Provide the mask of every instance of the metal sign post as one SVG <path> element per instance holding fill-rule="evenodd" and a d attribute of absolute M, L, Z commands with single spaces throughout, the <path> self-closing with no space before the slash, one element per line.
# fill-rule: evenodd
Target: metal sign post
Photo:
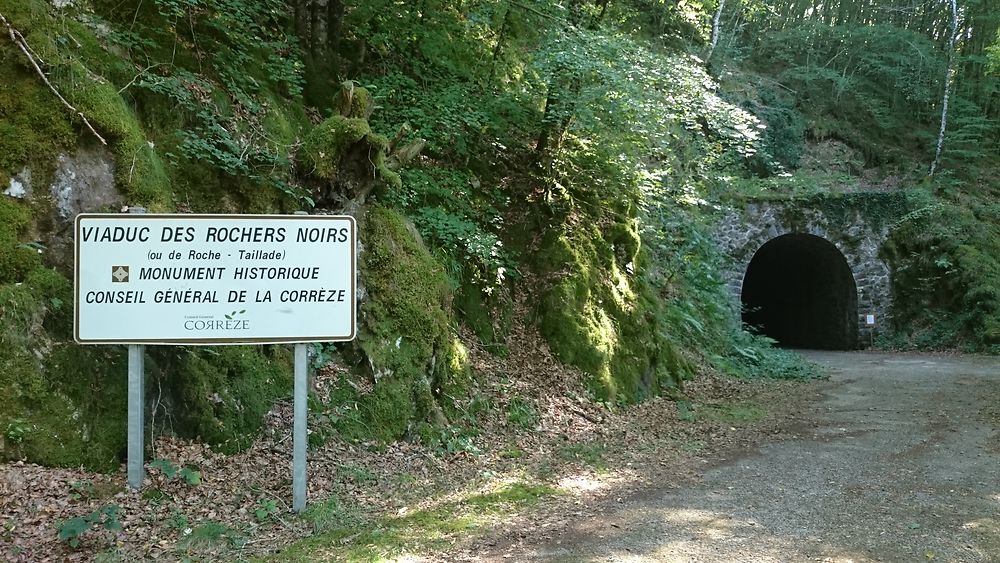
<path fill-rule="evenodd" d="M 141 345 L 128 345 L 128 381 L 127 400 L 128 404 L 127 425 L 127 481 L 129 486 L 134 489 L 141 488 L 144 478 L 144 370 L 144 357 L 145 347 Z"/>
<path fill-rule="evenodd" d="M 308 443 L 307 432 L 307 401 L 308 379 L 308 361 L 307 344 L 295 344 L 294 349 L 294 397 L 293 442 L 293 511 L 298 512 L 303 512 L 306 506 L 307 487 L 306 456 Z"/>
<path fill-rule="evenodd" d="M 145 395 L 144 358 L 145 349 L 143 345 L 133 344 L 128 346 L 127 419 L 127 484 L 134 489 L 141 488 L 144 478 L 144 417 Z M 141 207 L 129 207 L 128 212 L 134 214 L 144 214 L 146 210 Z"/>

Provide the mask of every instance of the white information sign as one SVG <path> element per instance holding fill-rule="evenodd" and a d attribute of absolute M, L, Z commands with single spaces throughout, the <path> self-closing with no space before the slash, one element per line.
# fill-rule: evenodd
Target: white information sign
<path fill-rule="evenodd" d="M 356 224 L 352 216 L 80 214 L 75 221 L 75 339 L 86 344 L 216 344 L 345 341 L 355 336 Z"/>
<path fill-rule="evenodd" d="M 875 324 L 875 316 L 872 314 L 867 314 L 866 317 L 866 325 L 869 326 L 874 326 Z"/>

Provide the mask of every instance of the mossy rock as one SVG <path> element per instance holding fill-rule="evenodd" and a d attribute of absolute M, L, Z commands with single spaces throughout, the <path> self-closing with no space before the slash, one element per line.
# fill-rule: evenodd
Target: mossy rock
<path fill-rule="evenodd" d="M 129 203 L 143 205 L 155 210 L 172 209 L 170 185 L 164 164 L 149 142 L 138 118 L 114 85 L 101 74 L 126 67 L 121 58 L 102 49 L 91 30 L 71 17 L 53 18 L 48 4 L 37 0 L 27 0 L 14 10 L 4 10 L 12 24 L 22 32 L 37 53 L 49 64 L 49 79 L 68 101 L 76 107 L 110 145 L 116 157 L 116 185 Z M 64 107 L 34 73 L 33 68 L 22 54 L 4 45 L 0 50 L 0 78 L 6 85 L 8 78 L 16 87 L 0 94 L 0 112 L 4 117 L 0 126 L 0 170 L 9 171 L 23 165 L 50 166 L 60 152 L 71 147 L 81 138 L 91 142 L 98 142 L 80 118 Z M 81 46 L 74 49 L 60 46 L 55 40 L 69 31 Z"/>
<path fill-rule="evenodd" d="M 51 92 L 41 85 L 38 78 L 21 65 L 15 63 L 19 54 L 5 41 L 0 47 L 0 84 L 5 85 L 0 90 L 0 169 L 11 175 L 23 167 L 44 166 L 52 167 L 58 153 L 76 143 L 77 134 L 65 111 Z"/>
<path fill-rule="evenodd" d="M 291 353 L 283 346 L 228 346 L 214 348 L 154 350 L 150 354 L 151 363 L 147 368 L 163 391 L 170 406 L 170 414 L 176 421 L 170 429 L 182 436 L 200 439 L 218 451 L 225 453 L 234 453 L 249 447 L 259 434 L 265 416 L 276 400 L 290 396 L 292 386 Z"/>
<path fill-rule="evenodd" d="M 543 286 L 537 308 L 540 331 L 554 353 L 562 362 L 579 368 L 591 376 L 588 387 L 600 399 L 621 402 L 633 402 L 678 385 L 683 371 L 678 354 L 663 335 L 663 328 L 657 325 L 659 303 L 640 274 L 628 274 L 620 263 L 627 259 L 636 271 L 642 267 L 637 235 L 631 222 L 602 229 L 593 224 L 555 227 L 544 238 L 536 256 L 536 271 L 541 275 Z M 607 232 L 617 244 L 610 243 L 601 232 Z"/>
<path fill-rule="evenodd" d="M 5 459 L 24 459 L 45 465 L 87 468 L 106 471 L 117 468 L 125 441 L 125 369 L 120 350 L 104 348 L 84 348 L 74 344 L 51 342 L 43 328 L 55 309 L 71 310 L 69 302 L 55 304 L 50 296 L 55 285 L 50 275 L 33 273 L 23 285 L 0 285 L 0 322 L 4 323 L 0 336 L 0 429 L 6 433 L 0 441 L 0 455 Z M 50 287 L 34 287 L 32 281 L 47 283 Z"/>
<path fill-rule="evenodd" d="M 360 261 L 361 277 L 369 295 L 360 310 L 359 335 L 355 345 L 371 369 L 370 377 L 374 379 L 374 392 L 356 398 L 359 416 L 346 419 L 338 426 L 341 432 L 352 438 L 391 441 L 404 437 L 413 422 L 428 421 L 434 424 L 443 424 L 452 399 L 459 396 L 467 385 L 469 370 L 464 351 L 452 337 L 449 285 L 442 266 L 433 258 L 403 216 L 393 210 L 378 207 L 367 210 L 360 232 L 364 249 Z"/>

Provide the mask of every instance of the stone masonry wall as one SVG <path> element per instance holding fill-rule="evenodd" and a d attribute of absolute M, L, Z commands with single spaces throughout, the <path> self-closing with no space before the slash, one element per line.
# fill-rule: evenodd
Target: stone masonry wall
<path fill-rule="evenodd" d="M 740 308 L 743 280 L 751 260 L 757 251 L 768 241 L 785 234 L 804 233 L 821 237 L 835 245 L 845 257 L 854 277 L 858 294 L 859 346 L 868 347 L 880 329 L 889 326 L 890 298 L 890 270 L 887 264 L 879 258 L 879 249 L 888 236 L 888 227 L 872 225 L 859 211 L 827 215 L 821 210 L 804 208 L 801 202 L 772 201 L 748 204 L 742 209 L 733 208 L 723 216 L 715 229 L 715 239 L 724 257 L 723 275 L 733 297 L 734 307 Z M 866 315 L 875 315 L 875 326 L 869 326 L 866 321 Z"/>

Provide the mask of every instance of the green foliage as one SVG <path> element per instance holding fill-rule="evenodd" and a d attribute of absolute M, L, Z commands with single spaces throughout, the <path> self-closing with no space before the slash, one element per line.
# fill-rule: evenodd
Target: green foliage
<path fill-rule="evenodd" d="M 512 136 L 519 126 L 526 126 L 530 113 L 513 93 L 500 92 L 492 95 L 482 91 L 477 85 L 448 74 L 434 74 L 435 80 L 420 82 L 398 71 L 372 78 L 369 82 L 376 102 L 381 107 L 373 119 L 373 126 L 383 134 L 392 135 L 405 123 L 410 130 L 402 141 L 427 140 L 426 152 L 437 158 L 482 168 L 496 162 L 505 148 L 517 142 Z"/>
<path fill-rule="evenodd" d="M 74 500 L 79 500 L 82 498 L 93 498 L 96 494 L 93 482 L 88 480 L 81 481 L 75 481 L 70 484 L 71 492 L 70 497 Z"/>
<path fill-rule="evenodd" d="M 489 295 L 499 288 L 514 269 L 513 262 L 498 235 L 506 225 L 500 210 L 509 205 L 509 197 L 496 189 L 488 189 L 471 173 L 444 167 L 409 168 L 401 173 L 402 188 L 386 193 L 385 202 L 407 212 L 426 243 L 447 253 L 449 258 L 460 265 L 454 276 L 462 279 L 452 279 L 453 285 L 458 286 L 466 280 Z"/>
<path fill-rule="evenodd" d="M 31 430 L 32 428 L 27 421 L 21 418 L 13 418 L 7 425 L 5 433 L 5 438 L 14 444 L 22 444 L 25 438 Z"/>
<path fill-rule="evenodd" d="M 514 396 L 509 402 L 507 418 L 510 423 L 522 429 L 528 430 L 533 429 L 538 425 L 540 418 L 535 406 L 528 400 L 521 397 Z"/>
<path fill-rule="evenodd" d="M 461 454 L 467 454 L 475 456 L 482 455 L 482 450 L 473 442 L 477 432 L 474 428 L 461 425 L 451 425 L 437 428 L 426 426 L 418 430 L 422 443 L 434 451 L 435 455 L 443 457 Z"/>
<path fill-rule="evenodd" d="M 807 116 L 806 131 L 815 138 L 839 137 L 863 152 L 869 165 L 905 162 L 913 157 L 924 158 L 932 147 L 931 132 L 939 115 L 941 84 L 946 57 L 932 38 L 922 33 L 891 24 L 863 25 L 830 25 L 820 20 L 806 20 L 754 38 L 752 63 L 761 71 L 772 75 L 781 89 L 769 88 L 785 98 L 794 93 L 796 107 L 782 111 L 765 102 L 762 114 L 765 120 L 781 129 L 803 129 L 795 118 L 798 110 Z M 787 165 L 794 165 L 794 153 L 779 159 Z M 782 135 L 772 136 L 777 140 L 791 140 Z"/>
<path fill-rule="evenodd" d="M 71 547 L 76 548 L 81 545 L 82 537 L 88 532 L 95 528 L 111 531 L 121 530 L 121 524 L 119 518 L 120 506 L 112 504 L 107 504 L 85 516 L 74 517 L 58 525 L 58 539 Z"/>
<path fill-rule="evenodd" d="M 170 513 L 167 523 L 169 527 L 177 531 L 183 531 L 189 527 L 189 518 L 182 511 L 175 507 L 172 507 Z"/>
<path fill-rule="evenodd" d="M 933 349 L 959 348 L 977 351 L 996 351 L 1000 345 L 1000 253 L 999 239 L 1000 208 L 992 197 L 963 197 L 957 202 L 933 198 L 924 193 L 923 201 L 915 201 L 913 211 L 900 219 L 893 227 L 890 239 L 884 250 L 887 259 L 893 266 L 893 303 L 894 325 L 898 345 Z M 937 179 L 938 186 L 947 186 L 950 181 L 946 176 Z"/>
<path fill-rule="evenodd" d="M 148 464 L 149 468 L 158 470 L 169 480 L 173 480 L 175 477 L 180 479 L 190 486 L 195 486 L 201 483 L 201 471 L 187 466 L 178 468 L 175 464 L 168 460 L 160 458 L 154 460 Z"/>
<path fill-rule="evenodd" d="M 277 502 L 273 499 L 262 499 L 258 502 L 257 507 L 254 511 L 254 514 L 258 521 L 263 521 L 278 513 Z"/>
<path fill-rule="evenodd" d="M 761 335 L 742 333 L 736 340 L 732 353 L 716 359 L 716 364 L 723 370 L 739 377 L 801 380 L 819 378 L 823 376 L 817 366 L 805 360 L 795 352 L 774 347 L 774 341 Z"/>
<path fill-rule="evenodd" d="M 106 34 L 107 48 L 126 55 L 136 65 L 123 87 L 143 102 L 142 108 L 153 114 L 160 104 L 168 105 L 170 114 L 166 124 L 172 133 L 162 138 L 163 153 L 176 167 L 198 162 L 209 164 L 214 173 L 242 180 L 256 188 L 272 187 L 293 198 L 302 199 L 305 194 L 291 182 L 288 132 L 275 127 L 284 119 L 282 97 L 296 98 L 301 94 L 302 66 L 294 39 L 283 32 L 286 12 L 280 0 L 157 0 L 153 2 L 127 2 L 128 6 L 97 1 L 96 12 L 108 20 L 93 19 L 113 31 Z M 128 157 L 150 150 L 133 143 L 133 153 Z"/>

